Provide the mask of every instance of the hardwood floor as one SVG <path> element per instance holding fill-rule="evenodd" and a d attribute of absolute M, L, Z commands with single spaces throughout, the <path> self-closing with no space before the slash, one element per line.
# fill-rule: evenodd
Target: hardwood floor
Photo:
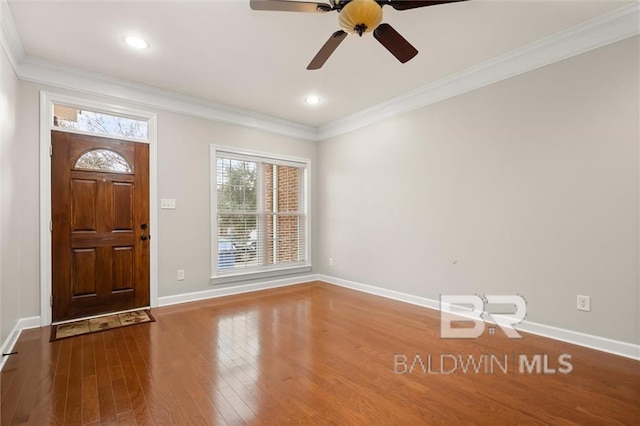
<path fill-rule="evenodd" d="M 320 283 L 309 284 L 156 309 L 151 311 L 158 321 L 49 343 L 49 328 L 24 331 L 1 375 L 1 425 L 28 424 L 108 425 L 303 424 L 382 424 L 386 425 L 443 424 L 640 424 L 640 362 L 530 335 L 518 340 L 508 339 L 499 331 L 473 340 L 439 339 L 439 314 L 435 311 Z M 569 373 L 558 357 L 564 353 L 571 355 Z M 520 371 L 521 354 L 529 364 Z M 545 354 L 548 374 L 543 373 Z M 472 356 L 476 366 L 467 363 Z"/>

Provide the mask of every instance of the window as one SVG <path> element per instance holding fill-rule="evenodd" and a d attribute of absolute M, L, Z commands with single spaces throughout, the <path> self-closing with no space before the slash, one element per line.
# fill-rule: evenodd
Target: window
<path fill-rule="evenodd" d="M 213 278 L 243 277 L 249 274 L 273 274 L 277 271 L 295 272 L 310 269 L 308 254 L 307 182 L 307 163 L 224 151 L 212 148 L 212 199 L 213 257 Z"/>
<path fill-rule="evenodd" d="M 53 104 L 53 123 L 54 127 L 69 129 L 99 134 L 145 140 L 149 139 L 149 124 L 147 120 L 142 120 L 133 118 L 72 107 L 58 104 Z"/>
<path fill-rule="evenodd" d="M 131 173 L 132 169 L 128 162 L 119 154 L 114 151 L 106 149 L 97 149 L 86 152 L 79 157 L 74 166 L 75 169 L 80 169 L 102 171 L 121 173 Z"/>

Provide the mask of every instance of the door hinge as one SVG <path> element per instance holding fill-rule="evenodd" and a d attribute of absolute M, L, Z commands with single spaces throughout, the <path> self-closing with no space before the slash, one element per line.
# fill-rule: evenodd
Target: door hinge
<path fill-rule="evenodd" d="M 52 221 L 50 221 L 50 232 L 52 232 L 53 228 Z"/>
<path fill-rule="evenodd" d="M 52 156 L 52 150 L 53 152 L 52 147 L 52 145 L 50 145 L 49 148 L 49 154 L 51 158 Z"/>
<path fill-rule="evenodd" d="M 53 307 L 53 295 L 51 295 L 50 298 L 50 306 Z"/>

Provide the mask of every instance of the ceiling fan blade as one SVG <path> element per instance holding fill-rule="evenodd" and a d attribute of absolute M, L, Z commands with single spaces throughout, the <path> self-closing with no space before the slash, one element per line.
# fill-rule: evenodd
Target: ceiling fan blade
<path fill-rule="evenodd" d="M 320 69 L 340 44 L 346 37 L 347 33 L 343 30 L 339 30 L 333 33 L 329 39 L 322 47 L 307 67 L 307 70 L 313 70 Z"/>
<path fill-rule="evenodd" d="M 402 36 L 394 29 L 389 24 L 383 23 L 376 28 L 373 33 L 374 37 L 388 50 L 402 63 L 407 62 L 418 54 L 418 51 Z"/>
<path fill-rule="evenodd" d="M 391 5 L 394 9 L 399 10 L 406 10 L 423 7 L 432 6 L 462 1 L 467 1 L 465 0 L 430 0 L 432 1 L 424 0 L 387 0 L 385 4 Z"/>
<path fill-rule="evenodd" d="M 328 4 L 323 3 L 280 0 L 250 0 L 250 6 L 252 10 L 265 11 L 282 11 L 295 12 L 318 13 L 324 13 L 332 10 L 332 6 Z"/>

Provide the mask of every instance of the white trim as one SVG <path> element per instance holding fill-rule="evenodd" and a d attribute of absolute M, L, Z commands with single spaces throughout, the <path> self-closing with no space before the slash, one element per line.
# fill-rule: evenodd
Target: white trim
<path fill-rule="evenodd" d="M 43 60 L 25 56 L 10 12 L 5 0 L 0 0 L 3 9 L 0 18 L 0 39 L 20 79 L 114 99 L 135 102 L 142 105 L 197 117 L 307 140 L 322 141 L 366 126 L 381 120 L 417 109 L 600 47 L 639 34 L 640 3 L 636 1 L 599 17 L 518 49 L 511 51 L 454 75 L 442 79 L 372 107 L 329 123 L 318 128 L 238 108 L 227 106 L 202 99 L 123 80 Z"/>
<path fill-rule="evenodd" d="M 258 162 L 267 162 L 274 165 L 301 168 L 305 168 L 310 160 L 308 159 L 299 159 L 293 160 L 285 155 L 275 154 L 255 153 L 251 154 L 250 151 L 242 150 L 236 150 L 232 148 L 223 149 L 213 144 L 217 155 L 219 154 L 225 158 L 241 161 Z"/>
<path fill-rule="evenodd" d="M 629 358 L 640 361 L 640 345 L 615 340 L 557 327 L 526 321 L 514 327 L 518 330 L 548 338 L 565 342 Z M 391 299 L 440 311 L 440 304 L 439 300 L 432 299 L 355 282 L 325 275 L 318 275 L 318 280 L 331 284 Z"/>
<path fill-rule="evenodd" d="M 229 154 L 231 155 L 236 154 L 240 156 L 255 157 L 259 158 L 261 160 L 278 160 L 278 159 L 293 163 L 296 166 L 310 166 L 311 160 L 307 158 L 281 154 L 275 154 L 271 152 L 256 150 L 251 150 L 233 147 L 233 146 L 220 145 L 211 143 L 210 148 L 225 154 Z"/>
<path fill-rule="evenodd" d="M 152 87 L 88 71 L 30 57 L 26 57 L 20 63 L 18 75 L 21 79 L 65 89 L 69 89 L 88 94 L 103 96 L 114 99 L 132 101 L 148 107 L 158 108 L 168 111 L 186 114 L 192 116 L 221 122 L 307 140 L 315 140 L 317 133 L 315 128 L 290 121 L 243 109 L 224 105 L 198 98 Z"/>
<path fill-rule="evenodd" d="M 126 136 L 121 136 L 94 132 L 81 130 L 60 126 L 52 126 L 49 130 L 53 130 L 80 135 L 100 137 L 100 138 L 120 140 L 128 141 L 133 142 L 148 143 L 148 139 L 144 139 L 134 138 Z"/>
<path fill-rule="evenodd" d="M 51 210 L 51 158 L 49 149 L 51 145 L 51 136 L 50 125 L 48 117 L 52 117 L 52 102 L 45 93 L 40 93 L 40 144 L 39 167 L 40 171 L 39 188 L 40 211 L 40 308 L 41 326 L 45 326 L 50 324 L 52 319 L 52 308 L 50 304 L 51 293 L 52 273 L 51 246 L 52 240 L 50 229 L 52 217 Z"/>
<path fill-rule="evenodd" d="M 158 236 L 158 201 L 157 189 L 158 183 L 157 160 L 157 114 L 147 111 L 133 109 L 116 104 L 110 104 L 44 91 L 40 91 L 40 245 L 40 326 L 50 325 L 52 321 L 52 309 L 50 305 L 52 275 L 51 270 L 51 234 L 50 230 L 51 216 L 51 160 L 50 153 L 52 122 L 52 106 L 55 102 L 90 109 L 97 109 L 101 111 L 117 113 L 148 120 L 149 124 L 148 140 L 135 140 L 140 143 L 149 143 L 150 223 L 150 236 Z M 158 237 L 150 239 L 150 305 L 155 308 L 158 304 Z M 66 131 L 63 127 L 55 130 Z"/>
<path fill-rule="evenodd" d="M 0 354 L 8 353 L 13 350 L 21 334 L 22 330 L 36 328 L 40 327 L 40 317 L 35 316 L 31 317 L 19 319 L 14 327 L 0 347 Z M 8 359 L 8 358 L 3 356 L 0 362 L 0 372 Z"/>
<path fill-rule="evenodd" d="M 325 275 L 319 275 L 318 280 L 331 284 L 386 298 L 403 302 L 436 310 L 439 310 L 439 301 L 437 300 L 409 294 L 397 291 L 351 281 Z"/>
<path fill-rule="evenodd" d="M 21 330 L 31 329 L 40 327 L 40 320 L 39 316 L 31 316 L 33 317 L 22 318 L 18 320 L 16 327 L 17 328 Z"/>
<path fill-rule="evenodd" d="M 524 322 L 517 326 L 517 329 L 529 333 L 589 348 L 633 359 L 640 361 L 640 345 L 636 345 L 629 343 L 583 333 L 524 320 Z"/>
<path fill-rule="evenodd" d="M 318 275 L 312 274 L 295 277 L 247 284 L 214 289 L 196 292 L 159 297 L 159 306 L 166 306 L 183 303 L 246 293 L 276 288 L 296 285 L 310 282 L 318 280 Z"/>
<path fill-rule="evenodd" d="M 159 217 L 158 174 L 158 129 L 157 131 L 158 120 L 157 115 L 154 114 L 149 120 L 149 133 L 148 135 L 150 143 L 149 152 L 149 201 L 150 227 L 149 231 L 150 238 L 149 242 L 150 246 L 150 307 L 158 307 L 159 283 Z"/>
<path fill-rule="evenodd" d="M 375 123 L 388 118 L 412 111 L 444 100 L 530 71 L 638 34 L 640 30 L 638 23 L 640 16 L 640 2 L 634 2 L 607 14 L 512 51 L 506 53 L 465 70 L 356 113 L 349 115 L 318 128 L 318 140 L 325 140 Z"/>
<path fill-rule="evenodd" d="M 215 285 L 222 285 L 246 281 L 258 280 L 276 277 L 296 274 L 309 273 L 312 269 L 311 265 L 304 264 L 299 266 L 290 266 L 277 268 L 269 268 L 269 267 L 246 270 L 241 270 L 222 273 L 218 275 L 210 277 L 210 281 Z"/>
<path fill-rule="evenodd" d="M 4 49 L 15 72 L 18 74 L 19 65 L 24 57 L 24 51 L 23 46 L 13 19 L 13 16 L 7 1 L 5 0 L 0 0 L 0 43 Z"/>

